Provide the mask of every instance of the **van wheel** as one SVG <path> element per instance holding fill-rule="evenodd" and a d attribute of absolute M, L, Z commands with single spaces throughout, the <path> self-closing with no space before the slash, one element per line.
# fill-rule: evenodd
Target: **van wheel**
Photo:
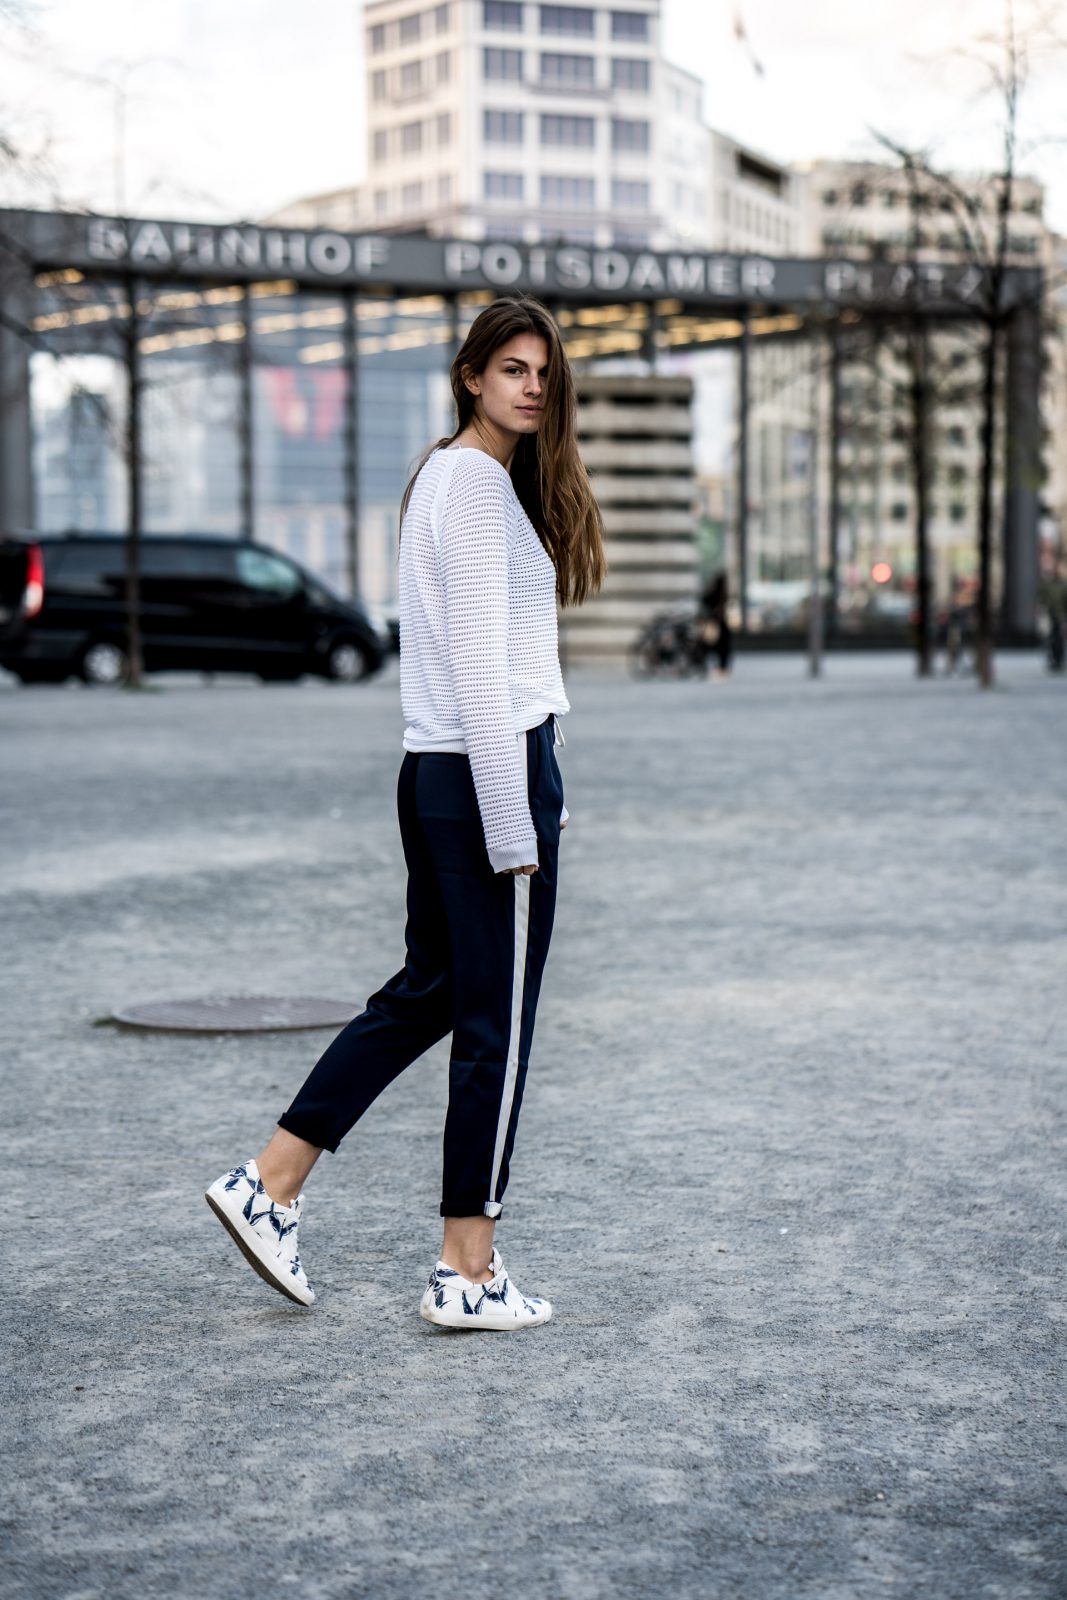
<path fill-rule="evenodd" d="M 342 640 L 333 645 L 327 658 L 327 676 L 333 681 L 345 683 L 354 683 L 366 677 L 370 669 L 370 664 L 367 656 L 357 643 L 351 640 Z"/>
<path fill-rule="evenodd" d="M 80 675 L 85 683 L 92 686 L 121 686 L 129 680 L 130 664 L 128 654 L 121 646 L 110 640 L 98 640 L 89 644 L 83 651 L 79 665 Z"/>

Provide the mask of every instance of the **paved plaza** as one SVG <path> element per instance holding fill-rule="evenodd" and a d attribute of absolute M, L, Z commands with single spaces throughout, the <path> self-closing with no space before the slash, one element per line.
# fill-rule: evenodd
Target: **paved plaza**
<path fill-rule="evenodd" d="M 204 1037 L 120 1031 L 106 1017 L 132 1001 L 242 993 L 366 999 L 402 962 L 403 876 L 394 801 L 401 732 L 396 664 L 366 688 L 161 678 L 143 695 L 0 685 L 5 1162 L 5 1508 L 0 1593 L 15 1600 L 382 1600 L 519 1595 L 555 1600 L 1030 1600 L 1067 1594 L 1064 1421 L 1064 1058 L 1067 1041 L 1067 681 L 1048 676 L 1036 654 L 999 657 L 997 690 L 981 695 L 971 680 L 917 681 L 905 655 L 831 656 L 814 683 L 797 655 L 741 657 L 732 683 L 637 683 L 604 669 L 572 670 L 561 763 L 572 822 L 562 840 L 560 898 L 499 1243 L 517 1283 L 554 1301 L 554 1321 L 522 1335 L 445 1335 L 419 1321 L 416 1305 L 436 1252 L 447 1041 L 406 1072 L 311 1179 L 301 1250 L 319 1301 L 309 1313 L 285 1303 L 247 1269 L 202 1200 L 206 1183 L 260 1146 L 330 1032 Z"/>

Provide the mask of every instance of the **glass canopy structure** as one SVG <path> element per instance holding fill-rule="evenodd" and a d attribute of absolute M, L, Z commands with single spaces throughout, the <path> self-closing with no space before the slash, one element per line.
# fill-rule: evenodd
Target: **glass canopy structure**
<path fill-rule="evenodd" d="M 908 520 L 864 497 L 861 442 L 870 420 L 856 412 L 848 365 L 901 326 L 975 337 L 989 311 L 990 282 L 974 267 L 517 244 L 397 235 L 9 211 L 0 213 L 0 524 L 5 531 L 123 530 L 128 524 L 135 474 L 141 533 L 210 532 L 255 538 L 303 561 L 339 590 L 388 604 L 394 591 L 399 494 L 423 448 L 453 427 L 449 366 L 478 309 L 499 294 L 533 293 L 557 316 L 575 370 L 701 374 L 712 397 L 695 423 L 694 537 L 709 536 L 750 630 L 777 625 L 764 593 L 804 587 L 812 529 L 829 596 L 830 635 L 847 621 L 852 584 L 878 565 L 908 571 L 912 537 Z M 1013 267 L 999 290 L 1006 352 L 999 567 L 1002 633 L 1026 638 L 1033 628 L 1040 470 L 1039 371 L 1041 274 Z M 961 516 L 960 541 L 973 544 L 973 526 Z"/>

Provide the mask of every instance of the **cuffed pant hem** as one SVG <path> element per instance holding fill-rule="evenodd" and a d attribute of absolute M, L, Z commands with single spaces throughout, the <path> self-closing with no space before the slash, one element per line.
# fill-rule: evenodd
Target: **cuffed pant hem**
<path fill-rule="evenodd" d="M 307 1119 L 291 1115 L 286 1111 L 277 1120 L 277 1125 L 292 1134 L 321 1149 L 335 1153 L 341 1140 L 333 1138 L 328 1130 L 314 1124 Z"/>
<path fill-rule="evenodd" d="M 440 1216 L 445 1217 L 465 1218 L 483 1215 L 497 1219 L 502 1215 L 503 1208 L 502 1202 L 496 1201 L 486 1202 L 477 1197 L 462 1196 L 440 1201 Z"/>

